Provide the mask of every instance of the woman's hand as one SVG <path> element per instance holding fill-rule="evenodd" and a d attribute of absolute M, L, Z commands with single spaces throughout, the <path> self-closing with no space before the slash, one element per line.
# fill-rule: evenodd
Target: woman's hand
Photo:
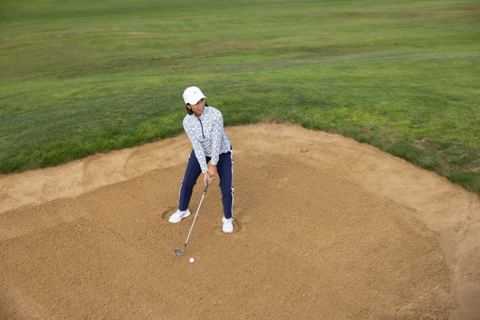
<path fill-rule="evenodd" d="M 211 176 L 209 172 L 205 172 L 204 175 L 204 184 L 206 187 L 208 182 L 208 185 L 211 185 L 211 182 L 215 179 L 212 177 Z"/>
<path fill-rule="evenodd" d="M 216 177 L 217 173 L 217 170 L 216 165 L 214 165 L 210 164 L 209 167 L 208 172 L 204 173 L 204 183 L 206 187 L 207 183 L 207 181 L 210 186 L 211 184 Z"/>
<path fill-rule="evenodd" d="M 214 165 L 210 164 L 209 166 L 208 173 L 209 173 L 212 180 L 213 181 L 216 177 L 217 173 L 217 169 L 216 165 Z"/>

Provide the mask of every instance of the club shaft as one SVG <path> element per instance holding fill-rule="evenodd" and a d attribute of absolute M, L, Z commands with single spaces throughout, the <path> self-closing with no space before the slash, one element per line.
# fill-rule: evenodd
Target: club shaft
<path fill-rule="evenodd" d="M 198 207 L 193 221 L 189 232 L 185 243 L 185 248 L 187 244 L 192 230 L 194 225 L 200 208 L 204 198 L 206 192 L 208 187 L 208 182 L 207 184 L 204 191 L 200 202 Z"/>

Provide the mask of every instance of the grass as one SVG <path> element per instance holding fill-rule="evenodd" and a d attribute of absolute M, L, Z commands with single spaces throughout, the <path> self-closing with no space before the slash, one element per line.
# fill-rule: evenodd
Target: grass
<path fill-rule="evenodd" d="M 185 114 L 181 95 L 185 87 L 196 84 L 207 94 L 209 103 L 223 111 L 226 126 L 269 121 L 298 123 L 307 128 L 338 133 L 372 145 L 446 177 L 470 190 L 480 193 L 480 7 L 478 1 L 404 0 L 392 3 L 368 0 L 350 1 L 145 1 L 104 1 L 2 0 L 0 11 L 0 173 L 6 173 L 56 165 L 93 154 L 132 146 L 177 135 L 183 131 L 182 119 Z"/>

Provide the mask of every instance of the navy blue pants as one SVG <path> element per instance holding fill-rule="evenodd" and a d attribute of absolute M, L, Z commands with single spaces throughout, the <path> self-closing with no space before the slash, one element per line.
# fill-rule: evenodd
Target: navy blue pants
<path fill-rule="evenodd" d="M 217 171 L 220 181 L 220 186 L 222 194 L 222 200 L 224 211 L 224 216 L 227 220 L 232 217 L 234 200 L 233 177 L 233 162 L 232 151 L 226 153 L 220 154 L 218 163 L 217 164 Z M 198 161 L 193 150 L 190 155 L 182 184 L 180 189 L 180 193 L 178 209 L 182 211 L 187 210 L 192 194 L 193 188 L 196 183 L 198 178 L 202 172 Z M 212 159 L 208 157 L 206 157 L 207 163 Z"/>

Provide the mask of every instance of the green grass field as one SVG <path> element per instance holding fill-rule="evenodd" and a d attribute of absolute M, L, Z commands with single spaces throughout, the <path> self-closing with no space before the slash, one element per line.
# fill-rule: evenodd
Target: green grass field
<path fill-rule="evenodd" d="M 173 136 L 183 132 L 182 121 L 185 111 L 181 95 L 186 86 L 198 85 L 209 98 L 208 103 L 223 111 L 226 126 L 269 121 L 298 123 L 305 127 L 341 134 L 372 145 L 446 177 L 470 190 L 480 193 L 480 1 L 373 1 L 369 0 L 347 1 L 217 1 L 180 1 L 146 0 L 105 2 L 101 1 L 1 0 L 0 12 L 0 173 L 6 173 L 59 164 L 100 152 L 128 147 Z"/>

